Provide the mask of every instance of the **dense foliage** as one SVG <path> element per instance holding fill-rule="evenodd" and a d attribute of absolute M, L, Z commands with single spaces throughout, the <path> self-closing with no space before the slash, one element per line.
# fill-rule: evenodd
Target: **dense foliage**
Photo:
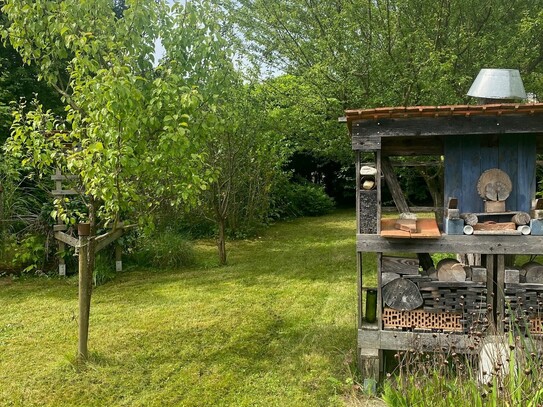
<path fill-rule="evenodd" d="M 345 109 L 389 105 L 468 103 L 465 92 L 481 67 L 520 68 L 527 91 L 542 94 L 541 0 L 527 2 L 444 0 L 381 0 L 365 2 L 305 0 L 267 2 L 262 0 L 192 1 L 169 8 L 164 1 L 112 0 L 41 2 L 4 0 L 2 4 L 3 43 L 0 52 L 1 65 L 0 126 L 3 141 L 11 124 L 9 104 L 27 98 L 15 111 L 14 132 L 0 163 L 0 219 L 0 232 L 28 229 L 28 223 L 12 220 L 38 220 L 47 210 L 71 223 L 95 216 L 98 228 L 121 217 L 145 222 L 157 216 L 159 225 L 176 223 L 176 228 L 217 235 L 219 250 L 224 251 L 225 236 L 246 236 L 273 219 L 326 212 L 331 204 L 322 191 L 341 204 L 352 202 L 353 162 L 346 129 L 336 121 Z M 440 169 L 402 169 L 398 176 L 411 204 L 440 203 Z M 46 195 L 52 187 L 47 176 L 54 166 L 79 176 L 75 186 L 86 192 L 74 202 L 52 208 Z M 159 41 L 165 50 L 159 61 L 155 61 L 155 43 Z M 22 159 L 24 164 L 7 165 L 7 156 Z M 44 231 L 50 220 L 29 228 Z M 430 195 L 419 193 L 429 185 Z M 38 103 L 30 103 L 35 92 Z"/>

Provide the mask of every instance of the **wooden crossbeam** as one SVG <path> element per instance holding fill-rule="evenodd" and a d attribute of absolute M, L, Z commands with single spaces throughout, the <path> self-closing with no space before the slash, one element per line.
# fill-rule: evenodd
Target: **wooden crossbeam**
<path fill-rule="evenodd" d="M 79 240 L 61 231 L 56 231 L 54 235 L 56 239 L 73 247 L 79 247 Z"/>

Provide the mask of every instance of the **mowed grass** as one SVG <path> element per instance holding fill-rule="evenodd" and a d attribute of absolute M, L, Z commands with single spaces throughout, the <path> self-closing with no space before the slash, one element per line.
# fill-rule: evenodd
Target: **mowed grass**
<path fill-rule="evenodd" d="M 77 280 L 52 278 L 0 279 L 0 405 L 33 406 L 343 406 L 352 401 L 356 342 L 355 211 L 341 211 L 325 217 L 301 219 L 274 225 L 256 239 L 229 243 L 229 266 L 218 268 L 213 241 L 197 243 L 197 266 L 182 270 L 132 270 L 122 273 L 114 280 L 93 290 L 89 344 L 90 360 L 85 366 L 74 364 L 77 343 Z"/>

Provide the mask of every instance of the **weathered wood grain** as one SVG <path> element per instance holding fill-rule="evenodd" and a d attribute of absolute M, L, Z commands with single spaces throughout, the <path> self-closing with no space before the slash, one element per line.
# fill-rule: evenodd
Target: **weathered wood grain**
<path fill-rule="evenodd" d="M 410 274 L 418 274 L 419 266 L 419 261 L 414 258 L 410 258 L 391 256 L 382 256 L 382 271 L 389 273 L 397 273 L 401 275 Z"/>
<path fill-rule="evenodd" d="M 442 282 L 465 282 L 466 278 L 466 272 L 462 264 L 455 259 L 448 258 L 440 260 L 436 267 L 438 280 Z"/>
<path fill-rule="evenodd" d="M 445 252 L 456 253 L 495 254 L 541 254 L 541 249 L 543 246 L 543 236 L 492 236 L 442 235 L 441 239 L 390 239 L 384 238 L 379 235 L 357 235 L 357 250 L 364 252 L 405 253 L 417 253 L 421 252 L 436 253 Z"/>
<path fill-rule="evenodd" d="M 461 219 L 463 219 L 466 224 L 471 226 L 475 226 L 478 222 L 479 220 L 476 214 L 472 213 L 462 213 L 459 215 Z"/>
<path fill-rule="evenodd" d="M 518 226 L 526 225 L 530 222 L 531 218 L 528 212 L 519 212 L 512 216 L 511 221 L 512 222 L 513 222 Z"/>
<path fill-rule="evenodd" d="M 399 278 L 392 281 L 382 288 L 383 302 L 391 308 L 398 310 L 412 310 L 418 308 L 423 304 L 423 300 L 417 285 L 408 279 Z"/>
<path fill-rule="evenodd" d="M 400 185 L 398 181 L 390 160 L 386 155 L 381 158 L 381 170 L 393 199 L 397 208 L 400 213 L 405 213 L 410 212 L 410 210 Z"/>
<path fill-rule="evenodd" d="M 366 347 L 370 348 L 377 347 L 380 349 L 389 350 L 429 349 L 440 349 L 444 347 L 447 349 L 454 349 L 458 353 L 476 353 L 477 349 L 474 345 L 474 340 L 467 335 L 455 334 L 433 333 L 401 332 L 397 331 L 373 330 L 358 329 L 358 343 L 360 347 Z"/>
<path fill-rule="evenodd" d="M 543 264 L 533 261 L 524 264 L 522 267 L 526 272 L 525 276 L 526 278 L 526 283 L 531 284 L 543 284 Z"/>

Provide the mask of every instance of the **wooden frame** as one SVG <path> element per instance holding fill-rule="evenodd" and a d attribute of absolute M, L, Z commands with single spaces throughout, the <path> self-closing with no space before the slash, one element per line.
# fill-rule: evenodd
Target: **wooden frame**
<path fill-rule="evenodd" d="M 481 139 L 490 136 L 509 140 L 513 137 L 504 135 L 528 135 L 521 138 L 532 137 L 537 151 L 543 151 L 543 105 L 532 111 L 528 106 L 521 106 L 519 112 L 511 114 L 495 110 L 485 112 L 484 108 L 475 109 L 479 113 L 472 116 L 468 114 L 447 116 L 430 114 L 419 117 L 407 116 L 400 112 L 401 108 L 389 108 L 391 117 L 381 117 L 381 112 L 387 109 L 374 109 L 376 113 L 359 111 L 347 115 L 347 121 L 352 137 L 352 146 L 356 153 L 357 227 L 356 245 L 357 255 L 358 299 L 358 342 L 360 367 L 364 375 L 378 380 L 383 371 L 382 352 L 386 350 L 406 350 L 423 345 L 427 350 L 454 347 L 457 352 L 472 353 L 478 350 L 467 333 L 412 332 L 385 330 L 382 324 L 382 255 L 390 253 L 414 253 L 419 254 L 436 253 L 468 253 L 479 254 L 488 271 L 486 283 L 486 300 L 491 310 L 489 314 L 493 332 L 504 332 L 505 297 L 504 293 L 506 254 L 541 254 L 543 250 L 543 236 L 443 235 L 438 239 L 388 239 L 381 236 L 379 220 L 376 234 L 361 233 L 360 224 L 360 172 L 362 152 L 374 153 L 377 172 L 377 220 L 381 219 L 381 191 L 382 187 L 381 174 L 385 175 L 399 212 L 409 211 L 407 205 L 403 203 L 401 189 L 394 187 L 394 177 L 390 178 L 391 167 L 388 157 L 405 156 L 444 155 L 449 140 L 459 140 L 463 137 L 476 135 Z M 363 310 L 364 273 L 362 260 L 365 254 L 374 252 L 377 256 L 377 290 L 378 294 L 377 323 L 369 324 L 364 321 Z M 523 179 L 524 184 L 535 182 L 531 179 Z M 417 108 L 405 108 L 405 112 L 413 110 Z M 470 108 L 462 107 L 466 112 Z"/>

